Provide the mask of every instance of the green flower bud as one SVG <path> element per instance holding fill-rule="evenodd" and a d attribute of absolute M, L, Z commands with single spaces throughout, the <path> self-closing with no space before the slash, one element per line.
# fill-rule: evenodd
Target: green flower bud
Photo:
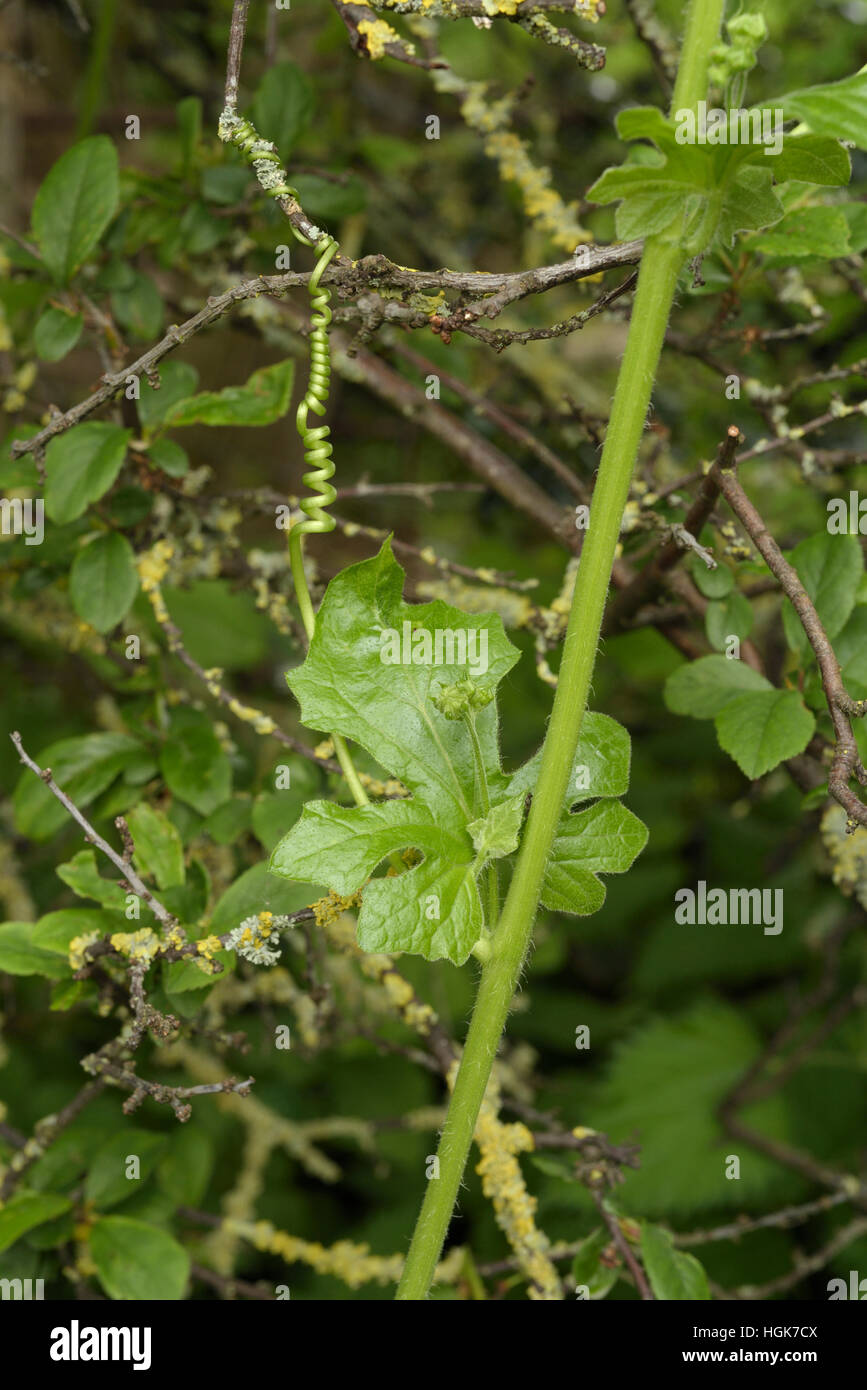
<path fill-rule="evenodd" d="M 764 16 L 760 13 L 745 13 L 734 17 L 727 21 L 726 28 L 729 36 L 733 43 L 740 47 L 750 47 L 754 49 L 760 46 L 768 37 L 768 27 Z"/>
<path fill-rule="evenodd" d="M 439 712 L 448 720 L 458 720 L 485 707 L 493 698 L 494 691 L 491 687 L 481 686 L 469 677 L 465 677 L 452 685 L 440 684 L 439 693 L 431 696 L 432 701 Z"/>

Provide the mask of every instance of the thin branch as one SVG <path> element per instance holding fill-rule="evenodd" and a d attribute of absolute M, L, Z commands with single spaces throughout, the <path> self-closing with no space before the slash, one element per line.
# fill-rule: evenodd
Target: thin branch
<path fill-rule="evenodd" d="M 810 1202 L 797 1206 L 792 1206 L 758 1217 L 740 1216 L 731 1222 L 709 1230 L 684 1233 L 672 1233 L 674 1244 L 683 1248 L 726 1240 L 735 1241 L 758 1230 L 774 1228 L 786 1229 L 808 1221 L 812 1218 L 850 1200 L 845 1191 L 827 1194 Z"/>
<path fill-rule="evenodd" d="M 633 264 L 640 259 L 643 243 L 637 240 L 616 246 L 591 248 L 583 259 L 556 263 L 527 272 L 500 273 L 440 271 L 420 271 L 395 265 L 384 256 L 368 256 L 354 264 L 331 264 L 322 277 L 322 282 L 352 293 L 373 283 L 425 292 L 440 289 L 497 296 L 501 290 L 507 296 L 489 317 L 494 317 L 506 303 L 590 276 L 615 266 Z M 54 413 L 48 424 L 27 440 L 17 440 L 10 446 L 13 459 L 33 452 L 38 459 L 51 439 L 89 417 L 128 385 L 130 376 L 144 377 L 156 388 L 159 384 L 158 363 L 204 328 L 212 324 L 239 303 L 265 295 L 280 297 L 294 287 L 307 285 L 311 272 L 289 272 L 278 275 L 259 276 L 236 285 L 222 294 L 209 297 L 204 307 L 183 323 L 171 325 L 164 337 L 124 368 L 103 375 L 99 389 L 67 411 Z M 471 308 L 471 319 L 477 318 L 489 301 L 483 299 Z M 387 314 L 388 301 L 384 302 L 383 321 L 396 316 Z M 427 327 L 429 319 L 420 314 L 419 318 Z"/>
<path fill-rule="evenodd" d="M 852 717 L 863 717 L 867 710 L 867 701 L 853 699 L 845 689 L 838 661 L 815 607 L 794 567 L 785 559 L 762 518 L 738 481 L 733 460 L 725 466 L 714 465 L 714 471 L 720 490 L 792 604 L 816 656 L 826 701 L 835 734 L 835 748 L 828 776 L 828 791 L 847 812 L 847 829 L 853 830 L 859 825 L 867 827 L 867 807 L 848 786 L 853 775 L 863 784 L 867 783 L 867 773 L 862 765 L 851 722 Z"/>
<path fill-rule="evenodd" d="M 605 1224 L 615 1244 L 631 1273 L 642 1301 L 654 1301 L 654 1297 L 640 1263 L 633 1252 L 621 1229 L 618 1219 L 609 1209 L 601 1193 L 591 1189 L 591 1195 L 598 1212 Z"/>
<path fill-rule="evenodd" d="M 16 731 L 9 735 L 18 752 L 20 761 L 39 777 L 68 813 L 84 831 L 86 841 L 95 845 L 118 869 L 130 888 L 150 909 L 167 930 L 177 925 L 177 920 L 153 895 L 127 860 L 119 855 L 99 834 L 54 780 L 50 769 L 42 769 L 24 750 L 20 734 Z"/>

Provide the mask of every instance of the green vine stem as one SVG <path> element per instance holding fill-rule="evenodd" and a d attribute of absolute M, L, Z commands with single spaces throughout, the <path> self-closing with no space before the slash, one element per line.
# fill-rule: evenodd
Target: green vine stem
<path fill-rule="evenodd" d="M 510 889 L 491 946 L 490 960 L 483 966 L 478 994 L 438 1151 L 440 1177 L 429 1182 L 396 1296 L 400 1300 L 426 1299 L 448 1228 L 492 1066 L 530 942 L 546 864 L 567 791 L 590 686 L 616 546 L 679 273 L 687 259 L 683 246 L 652 237 L 645 243 L 626 349 L 620 370 L 586 532 L 568 624 L 558 686 L 546 738 L 538 782 Z M 706 96 L 709 55 L 718 38 L 725 0 L 690 0 L 671 111 L 694 107 Z"/>

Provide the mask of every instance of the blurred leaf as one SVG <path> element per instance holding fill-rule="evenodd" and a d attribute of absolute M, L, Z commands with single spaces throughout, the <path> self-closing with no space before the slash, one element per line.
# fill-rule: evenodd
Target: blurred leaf
<path fill-rule="evenodd" d="M 731 569 L 724 563 L 718 562 L 715 569 L 711 569 L 696 555 L 690 567 L 690 571 L 694 582 L 701 593 L 710 600 L 718 600 L 726 598 L 732 590 L 734 583 L 734 579 Z"/>
<path fill-rule="evenodd" d="M 59 878 L 70 887 L 77 896 L 91 899 L 110 909 L 123 912 L 127 901 L 127 890 L 122 887 L 118 881 L 105 878 L 99 873 L 94 849 L 81 850 L 69 863 L 59 865 L 56 871 Z"/>
<path fill-rule="evenodd" d="M 37 944 L 33 937 L 34 924 L 27 922 L 6 922 L 0 926 L 0 971 L 13 975 L 43 975 L 55 979 L 64 973 L 64 960 L 55 953 Z"/>
<path fill-rule="evenodd" d="M 141 802 L 128 813 L 126 818 L 135 846 L 134 859 L 139 872 L 154 878 L 159 889 L 164 889 L 183 884 L 185 876 L 183 847 L 179 833 L 163 812 L 154 809 L 145 802 Z"/>
<path fill-rule="evenodd" d="M 130 1127 L 119 1132 L 104 1143 L 92 1159 L 85 1185 L 85 1197 L 98 1209 L 107 1209 L 125 1200 L 138 1191 L 142 1182 L 146 1180 L 166 1146 L 166 1138 L 162 1135 Z M 127 1161 L 132 1156 L 139 1160 L 139 1179 L 126 1176 Z"/>
<path fill-rule="evenodd" d="M 83 316 L 55 307 L 49 307 L 42 314 L 34 327 L 34 345 L 38 356 L 44 361 L 52 362 L 60 360 L 72 350 L 80 338 L 83 326 Z"/>
<path fill-rule="evenodd" d="M 112 312 L 119 325 L 132 337 L 149 342 L 161 335 L 164 322 L 164 308 L 162 298 L 156 284 L 149 276 L 136 272 L 132 285 L 128 288 L 116 290 L 111 297 Z"/>
<path fill-rule="evenodd" d="M 848 183 L 851 173 L 851 162 L 848 152 L 837 139 L 819 135 L 786 136 L 782 150 L 778 156 L 768 156 L 775 179 L 779 182 L 795 180 L 822 185 L 842 185 Z"/>
<path fill-rule="evenodd" d="M 196 580 L 186 590 L 167 586 L 163 591 L 171 617 L 184 635 L 184 643 L 190 654 L 206 669 L 217 667 L 224 671 L 241 670 L 254 666 L 264 659 L 271 630 L 267 618 L 257 610 L 249 592 L 232 591 L 225 580 Z"/>
<path fill-rule="evenodd" d="M 77 614 L 98 632 L 105 633 L 113 629 L 128 610 L 139 588 L 139 580 L 133 550 L 126 538 L 117 532 L 108 532 L 97 537 L 78 552 L 71 568 L 69 588 L 71 602 Z"/>
<path fill-rule="evenodd" d="M 734 589 L 725 599 L 710 601 L 705 616 L 705 623 L 708 642 L 719 651 L 724 651 L 728 639 L 733 636 L 742 641 L 746 639 L 752 629 L 754 617 L 752 606 L 747 598 Z"/>
<path fill-rule="evenodd" d="M 814 134 L 851 141 L 861 149 L 867 148 L 867 70 L 840 81 L 818 85 L 798 90 L 774 99 L 774 106 L 783 108 L 787 119 L 794 117 L 806 123 Z"/>
<path fill-rule="evenodd" d="M 669 1233 L 660 1227 L 645 1222 L 642 1227 L 641 1252 L 644 1265 L 654 1296 L 661 1300 L 694 1301 L 711 1299 L 706 1274 L 700 1262 L 690 1253 L 676 1249 Z"/>
<path fill-rule="evenodd" d="M 202 130 L 202 117 L 203 105 L 200 97 L 190 96 L 179 101 L 175 108 L 180 137 L 181 168 L 182 176 L 187 177 L 195 161 Z"/>
<path fill-rule="evenodd" d="M 91 1229 L 89 1245 L 100 1283 L 110 1298 L 118 1300 L 149 1301 L 179 1300 L 183 1297 L 189 1275 L 190 1257 L 181 1245 L 165 1231 L 137 1220 L 114 1216 L 99 1219 Z"/>
<path fill-rule="evenodd" d="M 66 283 L 94 249 L 116 211 L 118 200 L 118 165 L 115 145 L 107 135 L 96 135 L 74 145 L 53 165 L 40 187 L 32 209 L 32 229 L 46 265 L 59 282 Z"/>
<path fill-rule="evenodd" d="M 300 201 L 309 215 L 325 222 L 335 221 L 361 211 L 366 205 L 366 188 L 360 178 L 353 174 L 338 181 L 311 174 L 297 175 L 294 182 Z"/>
<path fill-rule="evenodd" d="M 187 1125 L 173 1130 L 168 1143 L 168 1147 L 159 1160 L 156 1173 L 156 1180 L 160 1188 L 171 1197 L 175 1204 L 197 1207 L 205 1195 L 214 1165 L 214 1148 L 211 1139 L 201 1131 Z"/>
<path fill-rule="evenodd" d="M 626 1175 L 622 1191 L 631 1208 L 647 1215 L 686 1213 L 708 1208 L 740 1210 L 781 1178 L 779 1166 L 752 1150 L 743 1158 L 738 1182 L 725 1179 L 726 1155 L 732 1152 L 732 1141 L 725 1137 L 718 1118 L 719 1105 L 758 1053 L 759 1042 L 743 1012 L 714 1000 L 696 1002 L 686 1011 L 647 1022 L 619 1046 L 606 1079 L 596 1086 L 593 1123 L 616 1143 L 640 1133 L 642 1145 L 642 1167 Z M 784 1102 L 777 1095 L 743 1111 L 744 1122 L 775 1139 L 786 1138 Z"/>
<path fill-rule="evenodd" d="M 749 249 L 787 261 L 812 258 L 830 259 L 847 255 L 851 252 L 848 222 L 841 210 L 829 207 L 808 207 L 792 210 L 769 231 L 765 231 L 750 239 Z"/>
<path fill-rule="evenodd" d="M 788 555 L 816 609 L 818 615 L 828 637 L 833 639 L 843 629 L 854 607 L 859 584 L 864 571 L 864 563 L 858 536 L 831 534 L 824 530 L 802 541 Z M 789 646 L 804 657 L 810 652 L 809 642 L 794 608 L 786 599 L 783 605 L 783 624 Z"/>
<path fill-rule="evenodd" d="M 113 484 L 124 461 L 128 442 L 132 435 L 130 430 L 105 422 L 94 421 L 79 424 L 52 439 L 46 449 L 45 509 L 49 518 L 60 526 L 80 517 L 90 503 L 99 499 Z"/>
<path fill-rule="evenodd" d="M 151 433 L 162 424 L 167 413 L 180 402 L 189 399 L 195 391 L 198 381 L 198 370 L 187 362 L 168 361 L 161 364 L 159 370 L 160 386 L 155 390 L 144 377 L 140 384 L 140 397 L 137 406 L 140 423 L 147 433 Z"/>
<path fill-rule="evenodd" d="M 275 64 L 266 71 L 259 83 L 254 96 L 252 111 L 254 124 L 261 135 L 275 144 L 281 160 L 285 163 L 297 141 L 310 124 L 314 108 L 314 95 L 312 85 L 304 72 L 292 62 L 285 61 Z"/>
<path fill-rule="evenodd" d="M 148 457 L 153 466 L 164 472 L 170 477 L 179 478 L 185 476 L 189 470 L 189 457 L 185 449 L 173 440 L 166 438 L 159 438 L 152 441 L 148 448 Z"/>
<path fill-rule="evenodd" d="M 0 1252 L 5 1251 L 26 1232 L 68 1211 L 72 1205 L 69 1199 L 58 1194 L 38 1193 L 19 1189 L 0 1210 Z"/>
<path fill-rule="evenodd" d="M 171 428 L 196 424 L 214 426 L 228 425 L 259 426 L 268 425 L 281 418 L 288 411 L 294 373 L 294 363 L 289 359 L 254 372 L 244 386 L 230 386 L 219 392 L 205 392 L 173 405 L 164 415 L 164 424 Z"/>
<path fill-rule="evenodd" d="M 191 805 L 204 816 L 208 814 L 229 797 L 232 778 L 231 766 L 206 716 L 194 710 L 182 708 L 174 711 L 171 732 L 160 755 L 160 768 L 166 783 L 175 796 Z"/>

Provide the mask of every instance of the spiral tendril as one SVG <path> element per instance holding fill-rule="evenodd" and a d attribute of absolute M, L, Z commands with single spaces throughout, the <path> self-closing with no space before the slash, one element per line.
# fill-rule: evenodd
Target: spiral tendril
<path fill-rule="evenodd" d="M 310 371 L 307 389 L 296 413 L 296 426 L 304 447 L 304 460 L 308 470 L 302 477 L 306 487 L 320 491 L 299 501 L 306 518 L 291 525 L 288 541 L 290 565 L 302 619 L 309 641 L 314 637 L 315 615 L 304 568 L 302 539 L 306 533 L 330 533 L 337 524 L 327 511 L 337 495 L 329 480 L 335 472 L 329 426 L 308 426 L 308 411 L 323 416 L 327 407 L 331 370 L 328 330 L 332 320 L 329 290 L 320 283 L 323 273 L 339 248 L 336 240 L 305 220 L 310 235 L 303 234 L 291 219 L 289 223 L 296 238 L 319 253 L 308 287 L 311 303 L 311 330 L 309 340 Z M 289 198 L 299 204 L 297 191 L 291 186 L 274 144 L 260 137 L 253 124 L 228 106 L 220 117 L 219 134 L 222 141 L 234 143 L 250 163 L 263 190 L 275 198 Z M 369 801 L 343 737 L 332 734 L 335 752 L 357 805 L 366 805 Z"/>
<path fill-rule="evenodd" d="M 338 243 L 329 236 L 320 254 L 308 285 L 311 302 L 311 330 L 309 340 L 310 372 L 307 390 L 297 409 L 296 426 L 304 447 L 304 461 L 309 470 L 303 476 L 303 482 L 310 489 L 319 488 L 317 495 L 301 499 L 300 506 L 307 519 L 296 523 L 293 529 L 299 536 L 309 533 L 325 533 L 334 530 L 335 520 L 325 512 L 335 499 L 337 493 L 329 481 L 335 470 L 332 458 L 333 446 L 330 440 L 330 426 L 312 426 L 308 424 L 308 410 L 320 416 L 326 411 L 330 381 L 330 352 L 328 329 L 332 319 L 329 290 L 320 284 L 322 274 L 338 249 Z"/>

